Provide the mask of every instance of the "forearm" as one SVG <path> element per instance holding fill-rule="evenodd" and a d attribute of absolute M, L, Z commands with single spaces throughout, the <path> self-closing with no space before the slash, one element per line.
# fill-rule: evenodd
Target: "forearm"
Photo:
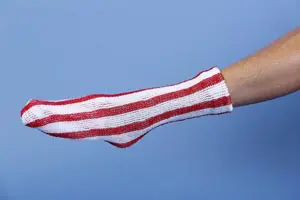
<path fill-rule="evenodd" d="M 272 99 L 286 95 L 296 91 L 300 89 L 300 28 L 298 28 L 293 31 L 280 38 L 261 50 L 230 66 L 226 67 L 221 71 L 225 79 L 229 89 L 234 107 L 252 104 Z"/>

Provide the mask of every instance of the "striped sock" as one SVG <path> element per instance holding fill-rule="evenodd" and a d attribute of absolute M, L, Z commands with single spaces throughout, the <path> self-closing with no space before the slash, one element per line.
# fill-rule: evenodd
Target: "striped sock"
<path fill-rule="evenodd" d="M 153 88 L 119 94 L 97 94 L 73 99 L 54 101 L 30 100 L 21 111 L 21 117 L 24 124 L 29 127 L 33 128 L 37 128 L 41 131 L 55 137 L 74 139 L 101 139 L 121 148 L 128 147 L 137 142 L 151 130 L 157 127 L 168 123 L 202 116 L 226 113 L 231 112 L 233 108 L 229 92 L 223 76 L 218 68 L 216 67 L 200 73 L 192 79 L 176 84 L 163 87 Z"/>

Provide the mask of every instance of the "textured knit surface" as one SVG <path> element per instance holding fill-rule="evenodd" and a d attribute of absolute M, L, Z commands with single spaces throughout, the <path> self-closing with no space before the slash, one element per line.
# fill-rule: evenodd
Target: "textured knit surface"
<path fill-rule="evenodd" d="M 133 145 L 152 129 L 168 123 L 208 115 L 219 114 L 231 112 L 233 108 L 227 86 L 219 69 L 215 67 L 200 73 L 192 79 L 176 84 L 163 87 L 146 89 L 142 90 L 125 93 L 109 95 L 105 94 L 97 94 L 73 99 L 54 101 L 30 100 L 21 111 L 21 117 L 24 124 L 29 127 L 36 128 L 49 135 L 57 137 L 73 139 L 102 139 L 118 147 L 127 147 Z"/>

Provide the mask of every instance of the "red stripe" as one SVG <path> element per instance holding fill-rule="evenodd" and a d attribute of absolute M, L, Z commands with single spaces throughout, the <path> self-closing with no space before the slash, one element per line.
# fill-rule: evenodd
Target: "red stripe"
<path fill-rule="evenodd" d="M 94 94 L 82 97 L 59 101 L 51 101 L 35 100 L 31 100 L 21 111 L 21 116 L 27 111 L 34 106 L 41 105 L 65 105 L 83 102 L 89 100 L 101 97 L 115 97 L 122 96 L 135 93 L 140 92 L 151 89 L 155 89 L 160 88 L 172 86 L 176 85 L 192 80 L 196 78 L 201 74 L 208 71 L 216 67 L 213 67 L 209 69 L 201 72 L 192 78 L 178 83 L 165 86 L 161 87 L 155 87 L 138 90 L 134 91 L 121 93 L 115 94 Z"/>
<path fill-rule="evenodd" d="M 119 148 L 126 148 L 131 146 L 136 143 L 144 137 L 144 136 L 148 133 L 144 134 L 128 142 L 124 143 L 118 143 L 107 141 L 105 142 L 109 142 L 108 143 Z"/>
<path fill-rule="evenodd" d="M 152 130 L 150 130 L 148 131 L 144 134 L 138 137 L 133 140 L 126 143 L 118 143 L 107 141 L 106 142 L 110 143 L 110 144 L 119 148 L 125 148 L 129 147 L 133 145 L 143 138 L 146 134 L 147 134 Z M 198 118 L 196 117 L 192 117 L 190 118 L 183 119 L 179 120 L 176 120 L 176 122 L 183 121 L 194 118 Z M 228 112 L 213 114 L 206 114 L 209 115 L 219 115 L 228 113 L 231 111 L 226 111 Z M 153 128 L 152 131 L 155 128 L 159 128 L 157 127 L 162 126 L 166 124 L 170 123 L 172 122 L 167 122 L 163 124 L 161 124 L 158 126 Z M 206 116 L 205 114 L 204 116 Z M 175 122 L 174 120 L 173 122 Z"/>
<path fill-rule="evenodd" d="M 198 91 L 206 88 L 212 85 L 214 85 L 224 80 L 220 74 L 217 74 L 200 82 L 188 88 L 154 97 L 148 100 L 135 102 L 125 105 L 104 109 L 99 109 L 94 111 L 88 112 L 69 114 L 61 115 L 53 115 L 46 117 L 42 119 L 39 119 L 27 124 L 28 127 L 37 128 L 49 124 L 49 123 L 60 122 L 76 121 L 88 119 L 92 119 L 116 115 L 131 112 L 137 110 L 146 108 L 151 107 L 164 102 L 190 95 Z"/>
<path fill-rule="evenodd" d="M 195 105 L 174 110 L 161 114 L 140 122 L 137 122 L 126 125 L 113 128 L 101 129 L 95 129 L 84 131 L 75 132 L 55 133 L 47 133 L 50 135 L 56 137 L 76 139 L 79 139 L 89 137 L 102 136 L 119 135 L 123 133 L 141 130 L 146 128 L 158 122 L 175 116 L 184 114 L 199 110 L 210 108 L 215 108 L 227 105 L 230 105 L 231 103 L 230 97 L 226 96 L 228 97 L 224 97 L 207 102 L 200 103 Z"/>
<path fill-rule="evenodd" d="M 145 134 L 144 134 L 138 137 L 131 141 L 124 143 L 118 143 L 107 141 L 106 142 L 110 144 L 119 148 L 125 148 L 129 147 L 133 145 L 143 138 L 146 134 L 147 134 L 152 130 L 147 131 Z M 190 119 L 195 118 L 197 117 L 190 117 L 192 118 L 188 118 L 175 121 L 177 122 L 180 121 L 184 121 Z M 229 113 L 229 110 L 228 112 L 222 113 L 212 114 L 215 115 L 219 115 Z M 163 125 L 170 123 L 171 122 L 167 122 L 165 123 L 160 125 L 156 127 L 154 128 L 156 128 Z"/>

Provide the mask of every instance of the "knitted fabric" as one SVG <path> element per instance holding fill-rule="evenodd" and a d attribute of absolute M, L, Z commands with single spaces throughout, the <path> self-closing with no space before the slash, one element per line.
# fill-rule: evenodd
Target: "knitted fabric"
<path fill-rule="evenodd" d="M 101 139 L 110 143 L 118 147 L 129 147 L 138 141 L 153 129 L 164 124 L 202 116 L 226 113 L 231 112 L 233 108 L 229 92 L 223 76 L 218 68 L 215 67 L 198 74 L 193 78 L 183 82 L 162 87 L 145 89 L 126 93 L 116 94 L 95 94 L 78 98 L 56 101 L 30 100 L 21 111 L 21 119 L 26 126 L 37 129 L 51 136 L 72 139 Z"/>

